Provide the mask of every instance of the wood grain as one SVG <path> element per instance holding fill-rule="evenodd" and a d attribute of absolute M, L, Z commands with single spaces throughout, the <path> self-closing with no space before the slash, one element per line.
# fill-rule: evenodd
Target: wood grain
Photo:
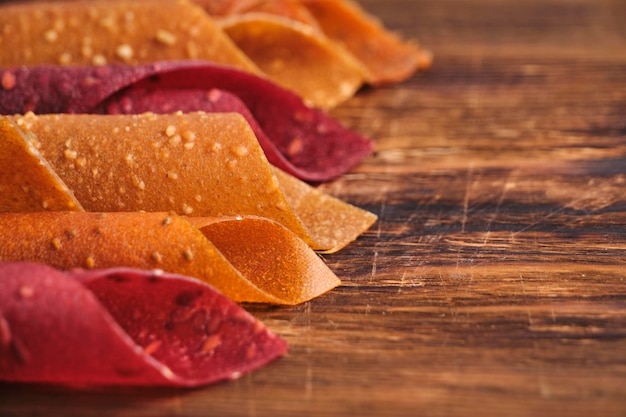
<path fill-rule="evenodd" d="M 324 297 L 294 308 L 247 307 L 292 344 L 287 357 L 240 380 L 194 391 L 131 390 L 90 391 L 40 386 L 0 385 L 0 415 L 5 416 L 359 416 L 458 416 L 462 415 L 553 416 L 626 416 L 626 54 L 626 1 L 610 0 L 362 0 L 362 4 L 403 35 L 417 38 L 435 52 L 435 67 L 401 85 L 361 91 L 358 96 L 332 112 L 346 124 L 377 139 L 376 154 L 351 173 L 322 188 L 381 216 L 377 224 L 352 246 L 324 258 L 345 284 Z"/>

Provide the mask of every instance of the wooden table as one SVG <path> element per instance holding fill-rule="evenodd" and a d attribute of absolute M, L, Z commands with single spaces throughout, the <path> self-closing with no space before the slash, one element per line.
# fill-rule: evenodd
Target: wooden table
<path fill-rule="evenodd" d="M 450 416 L 465 415 L 626 416 L 626 0 L 362 0 L 362 4 L 394 29 L 432 48 L 436 57 L 433 69 L 397 86 L 367 90 L 333 112 L 347 124 L 377 139 L 377 153 L 354 172 L 322 188 L 381 216 L 371 230 L 345 250 L 323 257 L 345 284 L 324 297 L 294 308 L 252 308 L 252 312 L 292 344 L 289 355 L 237 381 L 191 391 L 147 390 L 80 392 L 40 386 L 0 385 L 0 415 L 5 416 Z"/>

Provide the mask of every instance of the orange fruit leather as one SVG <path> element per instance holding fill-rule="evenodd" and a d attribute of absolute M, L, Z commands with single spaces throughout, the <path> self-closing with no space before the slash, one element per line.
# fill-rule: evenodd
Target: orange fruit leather
<path fill-rule="evenodd" d="M 417 42 L 404 40 L 401 36 L 387 30 L 379 20 L 365 10 L 356 2 L 347 0 L 194 0 L 212 15 L 220 17 L 238 15 L 241 20 L 246 15 L 255 15 L 259 13 L 283 17 L 292 21 L 291 25 L 298 28 L 299 24 L 307 25 L 332 42 L 342 47 L 359 62 L 365 70 L 365 82 L 375 85 L 403 81 L 417 71 L 429 68 L 432 63 L 432 52 L 421 47 Z M 237 37 L 233 39 L 238 43 Z"/>
<path fill-rule="evenodd" d="M 0 251 L 0 261 L 23 261 L 43 263 L 59 269 L 129 267 L 147 270 L 159 269 L 168 272 L 197 278 L 213 286 L 233 301 L 293 305 L 307 301 L 326 292 L 340 284 L 339 279 L 310 248 L 288 230 L 273 221 L 254 217 L 222 218 L 187 218 L 169 213 L 124 212 L 110 213 L 64 212 L 33 212 L 29 213 L 0 213 L 0 236 L 6 237 Z"/>
<path fill-rule="evenodd" d="M 36 115 L 32 114 L 2 117 L 3 131 L 25 156 L 28 150 L 39 158 L 43 167 L 51 167 L 46 190 L 54 178 L 59 180 L 55 187 L 59 190 L 69 190 L 77 202 L 74 207 L 95 212 L 140 211 L 169 211 L 193 217 L 209 217 L 251 215 L 268 218 L 285 226 L 317 251 L 334 252 L 344 247 L 369 227 L 376 219 L 375 215 L 339 200 L 271 167 L 249 125 L 239 113 L 196 113 L 163 115 L 147 113 L 139 115 Z M 1 210 L 39 211 L 48 209 L 46 197 L 30 183 L 16 184 L 8 166 L 0 168 L 0 177 L 18 194 L 3 197 L 13 202 L 11 206 Z M 38 196 L 44 199 L 39 204 L 17 207 L 20 199 L 31 202 Z"/>
<path fill-rule="evenodd" d="M 234 15 L 219 20 L 221 27 L 240 49 L 273 81 L 297 93 L 313 106 L 324 108 L 332 108 L 352 97 L 363 84 L 366 76 L 366 68 L 350 54 L 310 26 L 298 21 L 267 13 L 247 13 L 240 15 Z"/>
<path fill-rule="evenodd" d="M 422 48 L 414 41 L 405 41 L 398 35 L 387 30 L 380 21 L 362 9 L 357 3 L 347 0 L 302 0 L 302 2 L 314 17 L 325 35 L 342 45 L 361 62 L 368 70 L 367 81 L 372 84 L 378 84 L 398 82 L 407 79 L 417 70 L 429 68 L 432 62 L 432 53 Z"/>
<path fill-rule="evenodd" d="M 46 64 L 75 65 L 134 64 L 166 60 L 194 59 L 205 60 L 235 66 L 251 72 L 259 72 L 255 66 L 214 23 L 202 8 L 186 0 L 94 0 L 90 1 L 28 2 L 0 5 L 0 54 L 0 67 L 27 66 Z"/>

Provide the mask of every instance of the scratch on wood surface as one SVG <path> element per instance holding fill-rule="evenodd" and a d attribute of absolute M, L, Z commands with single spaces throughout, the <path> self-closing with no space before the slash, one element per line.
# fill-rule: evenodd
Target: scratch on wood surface
<path fill-rule="evenodd" d="M 382 199 L 380 205 L 380 211 L 378 215 L 377 228 L 376 236 L 378 241 L 377 240 L 377 244 L 380 243 L 380 239 L 382 235 L 383 225 L 386 210 L 387 204 L 387 193 L 388 189 L 386 186 L 382 191 Z"/>
<path fill-rule="evenodd" d="M 401 277 L 397 292 L 399 294 L 401 293 L 404 286 L 405 286 L 406 272 L 407 271 L 404 271 L 401 276 Z"/>
<path fill-rule="evenodd" d="M 512 235 L 513 240 L 517 235 L 527 231 L 539 225 L 545 221 L 565 212 L 568 207 L 574 207 L 578 202 L 583 201 L 588 198 L 588 194 L 584 194 L 580 197 L 576 198 L 572 200 L 568 203 L 546 214 L 539 219 L 528 224 L 519 230 L 514 232 Z"/>
<path fill-rule="evenodd" d="M 500 209 L 505 199 L 508 190 L 515 188 L 516 184 L 515 182 L 511 180 L 511 172 L 509 172 L 506 177 L 504 181 L 500 195 L 493 214 L 488 221 L 486 228 L 485 236 L 483 242 L 483 246 L 487 246 L 491 232 L 491 227 L 499 215 Z"/>
<path fill-rule="evenodd" d="M 375 245 L 377 247 L 381 244 L 381 240 L 383 228 L 384 219 L 387 205 L 387 199 L 386 195 L 387 191 L 387 187 L 381 191 L 383 196 L 381 200 L 380 211 L 378 216 L 377 227 L 376 235 L 377 241 Z M 378 258 L 379 255 L 378 250 L 374 250 L 374 255 L 372 261 L 372 267 L 369 282 L 372 283 L 377 272 L 377 268 Z"/>
<path fill-rule="evenodd" d="M 474 164 L 475 163 L 471 162 L 468 168 L 466 187 L 465 192 L 463 204 L 463 212 L 461 232 L 465 232 L 465 228 L 468 217 L 469 204 L 471 191 L 472 181 L 474 168 Z"/>
<path fill-rule="evenodd" d="M 523 274 L 520 273 L 519 275 L 521 287 L 522 287 L 522 292 L 526 298 L 527 295 L 525 285 L 524 278 Z M 532 314 L 529 308 L 526 308 L 526 310 L 528 318 L 529 325 L 533 326 L 533 321 Z"/>
<path fill-rule="evenodd" d="M 473 283 L 474 279 L 474 275 L 473 268 L 472 268 L 470 273 L 469 274 L 469 278 L 465 287 L 466 287 L 466 293 L 470 293 L 471 290 L 470 287 Z"/>
<path fill-rule="evenodd" d="M 377 265 L 379 253 L 378 250 L 375 250 L 372 262 L 372 268 L 369 282 L 370 284 L 372 283 L 377 272 Z"/>
<path fill-rule="evenodd" d="M 403 289 L 408 288 L 421 287 L 425 286 L 425 283 L 420 281 L 421 282 L 415 282 L 415 278 L 410 278 L 407 282 L 407 276 L 408 272 L 404 271 L 401 276 L 400 282 L 399 283 L 397 292 L 398 294 L 402 293 Z M 418 267 L 422 265 L 424 263 L 420 263 Z"/>
<path fill-rule="evenodd" d="M 441 284 L 445 297 L 448 298 L 448 296 L 446 284 L 444 280 L 443 275 L 442 273 L 438 273 Z"/>

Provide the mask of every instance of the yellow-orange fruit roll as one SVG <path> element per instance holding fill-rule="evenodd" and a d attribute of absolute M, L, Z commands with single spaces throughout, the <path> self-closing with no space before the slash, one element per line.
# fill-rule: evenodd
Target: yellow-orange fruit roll
<path fill-rule="evenodd" d="M 260 20 L 264 16 L 281 16 L 292 21 L 292 27 L 298 28 L 304 25 L 318 32 L 331 41 L 341 46 L 366 68 L 365 81 L 374 85 L 401 81 L 412 75 L 415 71 L 429 68 L 432 62 L 432 52 L 423 48 L 414 40 L 407 41 L 400 36 L 386 29 L 379 19 L 367 12 L 354 1 L 345 0 L 194 0 L 211 14 L 217 17 L 230 16 L 226 21 L 232 26 L 235 19 L 247 20 L 246 15 L 255 16 L 255 20 Z M 237 37 L 232 38 L 239 44 Z M 287 39 L 284 46 L 288 46 Z M 271 21 L 271 17 L 265 17 Z"/>
<path fill-rule="evenodd" d="M 356 2 L 348 0 L 302 0 L 304 4 L 327 36 L 342 45 L 364 64 L 368 71 L 367 81 L 372 84 L 378 84 L 402 81 L 410 76 L 417 70 L 430 68 L 432 61 L 432 52 L 421 47 L 416 41 L 406 41 L 396 34 L 387 30 L 379 20 L 362 9 Z"/>
<path fill-rule="evenodd" d="M 305 243 L 287 229 L 273 221 L 256 217 L 200 218 L 187 218 L 169 213 L 124 212 L 112 213 L 61 212 L 37 212 L 33 213 L 0 213 L 0 260 L 40 262 L 65 270 L 74 268 L 97 269 L 122 266 L 144 269 L 155 269 L 197 278 L 210 284 L 234 301 L 293 305 L 307 301 L 324 293 L 340 284 L 339 279 Z"/>
<path fill-rule="evenodd" d="M 306 24 L 279 16 L 263 13 L 248 13 L 221 19 L 220 24 L 224 31 L 247 56 L 265 73 L 285 87 L 297 92 L 311 104 L 325 108 L 331 108 L 352 97 L 365 81 L 367 70 L 363 65 L 344 49 Z"/>
<path fill-rule="evenodd" d="M 239 113 L 196 113 L 160 115 L 146 113 L 139 115 L 27 115 L 3 116 L 0 120 L 0 132 L 3 145 L 0 149 L 0 191 L 0 211 L 82 210 L 96 212 L 141 211 L 170 211 L 192 217 L 251 215 L 269 218 L 285 226 L 316 250 L 330 252 L 339 250 L 357 237 L 377 219 L 375 215 L 324 193 L 270 166 L 249 125 Z"/>
<path fill-rule="evenodd" d="M 120 0 L 106 1 L 93 1 L 45 2 L 23 2 L 0 5 L 0 67 L 29 66 L 44 64 L 77 65 L 134 64 L 163 60 L 200 59 L 236 66 L 251 71 L 256 71 L 256 67 L 215 24 L 203 9 L 186 0 Z"/>

